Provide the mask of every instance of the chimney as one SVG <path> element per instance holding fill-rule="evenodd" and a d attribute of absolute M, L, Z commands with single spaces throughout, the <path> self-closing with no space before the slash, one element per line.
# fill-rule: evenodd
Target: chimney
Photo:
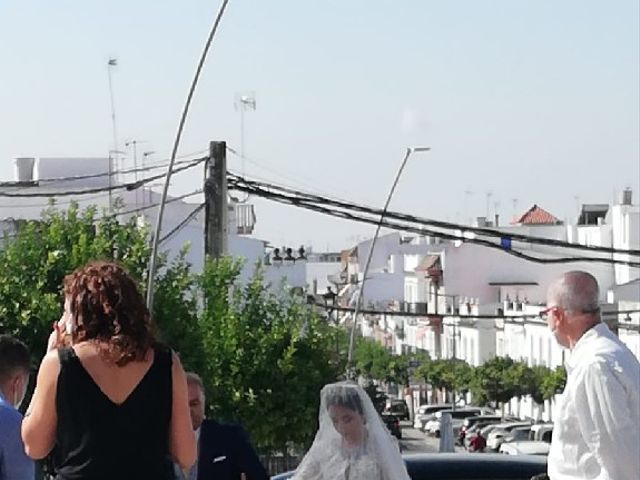
<path fill-rule="evenodd" d="M 499 225 L 499 214 L 496 213 L 495 216 L 495 220 L 494 227 L 498 227 Z"/>
<path fill-rule="evenodd" d="M 632 192 L 631 188 L 627 188 L 622 192 L 621 199 L 621 204 L 624 205 L 632 205 Z"/>
<path fill-rule="evenodd" d="M 34 172 L 35 158 L 31 157 L 20 157 L 15 159 L 14 163 L 15 165 L 15 178 L 17 182 L 30 182 L 34 180 Z"/>

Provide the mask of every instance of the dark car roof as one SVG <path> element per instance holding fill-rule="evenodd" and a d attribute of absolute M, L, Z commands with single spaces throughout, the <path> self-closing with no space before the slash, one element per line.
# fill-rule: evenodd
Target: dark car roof
<path fill-rule="evenodd" d="M 428 454 L 415 454 L 403 455 L 407 468 L 412 480 L 529 480 L 532 476 L 546 472 L 546 457 L 541 456 L 523 455 L 452 453 L 432 453 Z M 291 474 L 273 477 L 275 479 L 283 479 L 290 478 Z"/>
<path fill-rule="evenodd" d="M 438 453 L 436 454 L 426 454 L 408 455 L 404 457 L 406 462 L 409 473 L 413 480 L 426 480 L 437 479 L 456 480 L 489 479 L 495 480 L 504 479 L 528 479 L 537 474 L 546 472 L 546 458 L 537 456 L 513 456 L 501 454 L 484 454 Z"/>

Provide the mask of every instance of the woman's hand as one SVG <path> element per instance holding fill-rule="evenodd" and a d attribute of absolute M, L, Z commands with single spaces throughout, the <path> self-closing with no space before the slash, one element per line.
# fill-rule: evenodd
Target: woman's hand
<path fill-rule="evenodd" d="M 53 326 L 53 330 L 50 335 L 48 340 L 47 347 L 47 352 L 54 350 L 64 345 L 64 339 L 63 326 L 61 326 L 62 318 L 60 321 L 54 322 Z"/>

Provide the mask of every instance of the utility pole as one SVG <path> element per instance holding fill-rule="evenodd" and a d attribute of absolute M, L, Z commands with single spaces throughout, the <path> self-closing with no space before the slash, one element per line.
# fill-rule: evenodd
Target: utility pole
<path fill-rule="evenodd" d="M 209 152 L 209 158 L 206 164 L 205 182 L 204 186 L 205 200 L 205 255 L 214 258 L 222 257 L 227 251 L 227 242 L 228 234 L 227 215 L 226 142 L 222 141 L 210 142 Z"/>

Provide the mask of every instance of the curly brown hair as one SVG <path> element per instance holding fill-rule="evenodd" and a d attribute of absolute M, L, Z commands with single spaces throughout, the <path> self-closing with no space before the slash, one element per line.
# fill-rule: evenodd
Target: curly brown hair
<path fill-rule="evenodd" d="M 134 280 L 126 270 L 116 263 L 107 261 L 93 261 L 79 268 L 64 278 L 64 288 L 65 300 L 69 301 L 70 311 L 75 328 L 72 337 L 74 343 L 92 340 L 102 343 L 101 352 L 118 366 L 123 366 L 132 361 L 142 361 L 155 342 L 150 314 Z"/>

